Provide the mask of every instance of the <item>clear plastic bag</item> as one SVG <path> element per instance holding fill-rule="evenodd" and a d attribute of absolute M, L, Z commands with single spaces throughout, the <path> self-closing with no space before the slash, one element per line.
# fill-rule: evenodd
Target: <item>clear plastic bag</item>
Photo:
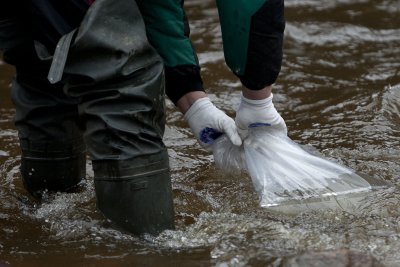
<path fill-rule="evenodd" d="M 229 174 L 234 173 L 238 173 L 242 171 L 246 171 L 247 169 L 245 160 L 245 155 L 243 145 L 239 147 L 232 144 L 226 135 L 223 135 L 217 139 L 212 146 L 212 149 L 215 163 L 218 168 Z"/>
<path fill-rule="evenodd" d="M 217 167 L 227 172 L 242 170 L 248 171 L 255 189 L 260 198 L 260 206 L 265 207 L 272 207 L 287 203 L 306 201 L 347 195 L 371 191 L 374 179 L 363 177 L 348 168 L 318 156 L 309 153 L 283 133 L 271 127 L 258 127 L 249 129 L 249 133 L 241 147 L 234 146 L 224 135 L 216 141 L 213 146 L 214 159 Z M 379 183 L 375 185 L 384 185 Z"/>

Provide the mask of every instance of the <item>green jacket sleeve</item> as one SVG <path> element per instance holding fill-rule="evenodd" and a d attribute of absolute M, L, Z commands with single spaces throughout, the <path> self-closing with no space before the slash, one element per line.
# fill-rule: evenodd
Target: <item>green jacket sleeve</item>
<path fill-rule="evenodd" d="M 196 56 L 188 36 L 186 26 L 186 17 L 183 9 L 181 0 L 142 0 L 137 1 L 146 25 L 147 36 L 151 44 L 153 45 L 164 60 L 166 66 L 172 67 L 180 65 L 197 65 L 197 61 Z"/>
<path fill-rule="evenodd" d="M 250 89 L 257 90 L 262 88 L 275 82 L 280 71 L 282 58 L 283 31 L 285 26 L 284 15 L 284 0 L 217 0 L 217 4 L 221 25 L 223 42 L 225 59 L 227 64 L 230 68 L 241 80 L 244 86 Z"/>
<path fill-rule="evenodd" d="M 192 91 L 204 91 L 197 57 L 189 37 L 189 25 L 183 7 L 183 0 L 136 0 L 141 11 L 146 27 L 147 36 L 151 44 L 158 52 L 164 61 L 165 67 L 166 91 L 167 96 L 175 103 L 185 94 Z"/>

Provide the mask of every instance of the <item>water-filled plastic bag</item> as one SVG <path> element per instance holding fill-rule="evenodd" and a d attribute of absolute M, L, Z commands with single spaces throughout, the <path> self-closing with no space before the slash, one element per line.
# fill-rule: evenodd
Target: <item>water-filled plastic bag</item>
<path fill-rule="evenodd" d="M 257 193 L 260 198 L 260 206 L 265 207 L 271 207 L 294 202 L 298 203 L 326 199 L 331 197 L 338 198 L 352 194 L 357 194 L 370 191 L 373 187 L 385 185 L 369 177 L 362 176 L 351 169 L 317 155 L 309 153 L 283 133 L 271 127 L 257 127 L 250 129 L 248 134 L 241 147 L 234 146 L 224 135 L 216 141 L 213 146 L 214 159 L 217 167 L 227 172 L 231 172 L 243 170 L 248 172 Z"/>

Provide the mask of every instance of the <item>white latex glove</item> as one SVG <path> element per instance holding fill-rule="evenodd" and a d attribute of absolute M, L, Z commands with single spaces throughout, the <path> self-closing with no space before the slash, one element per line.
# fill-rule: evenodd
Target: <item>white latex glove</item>
<path fill-rule="evenodd" d="M 241 139 L 237 131 L 234 120 L 227 115 L 213 104 L 208 97 L 204 97 L 195 101 L 187 111 L 184 116 L 184 118 L 188 123 L 193 133 L 203 147 L 210 150 L 215 140 L 223 134 L 226 134 L 227 136 L 234 145 L 240 146 L 242 143 Z"/>
<path fill-rule="evenodd" d="M 253 100 L 246 98 L 242 96 L 241 102 L 237 111 L 235 121 L 240 135 L 243 139 L 247 136 L 249 127 L 250 128 L 262 126 L 269 126 L 273 127 L 282 131 L 287 135 L 287 127 L 284 120 L 276 110 L 272 101 L 273 96 L 271 93 L 271 96 L 267 98 L 260 100 Z"/>

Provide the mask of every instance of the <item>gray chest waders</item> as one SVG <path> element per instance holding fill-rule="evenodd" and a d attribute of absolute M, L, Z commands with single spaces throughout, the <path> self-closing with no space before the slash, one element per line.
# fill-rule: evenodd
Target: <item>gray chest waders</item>
<path fill-rule="evenodd" d="M 166 229 L 174 229 L 174 215 L 171 184 L 167 151 L 162 141 L 165 123 L 164 90 L 164 68 L 162 60 L 158 54 L 148 43 L 143 20 L 135 1 L 115 0 L 97 0 L 90 8 L 76 32 L 63 37 L 60 41 L 53 59 L 53 64 L 49 74 L 49 79 L 53 84 L 62 78 L 66 82 L 65 91 L 69 96 L 80 99 L 78 110 L 86 125 L 84 134 L 87 147 L 93 162 L 95 189 L 98 207 L 107 218 L 123 229 L 136 234 L 148 233 L 156 234 Z"/>
<path fill-rule="evenodd" d="M 33 196 L 40 197 L 45 189 L 57 191 L 66 191 L 72 188 L 84 178 L 86 173 L 85 166 L 86 150 L 81 131 L 77 124 L 78 119 L 77 100 L 66 96 L 63 92 L 61 84 L 51 85 L 46 78 L 51 60 L 43 61 L 38 58 L 33 43 L 29 25 L 29 20 L 20 4 L 9 3 L 4 6 L 0 16 L 0 50 L 4 52 L 4 60 L 17 67 L 17 75 L 12 87 L 12 99 L 16 107 L 15 125 L 18 131 L 22 153 L 21 158 L 21 174 L 24 185 Z"/>
<path fill-rule="evenodd" d="M 21 152 L 21 175 L 24 186 L 33 196 L 40 198 L 44 190 L 55 191 L 68 191 L 74 188 L 86 175 L 86 149 L 81 129 L 79 125 L 78 111 L 77 107 L 78 99 L 67 97 L 62 90 L 62 84 L 51 85 L 46 78 L 50 63 L 43 62 L 38 58 L 33 47 L 33 43 L 28 43 L 4 54 L 9 58 L 16 61 L 17 75 L 13 82 L 12 89 L 12 99 L 16 107 L 15 124 L 19 136 Z"/>

